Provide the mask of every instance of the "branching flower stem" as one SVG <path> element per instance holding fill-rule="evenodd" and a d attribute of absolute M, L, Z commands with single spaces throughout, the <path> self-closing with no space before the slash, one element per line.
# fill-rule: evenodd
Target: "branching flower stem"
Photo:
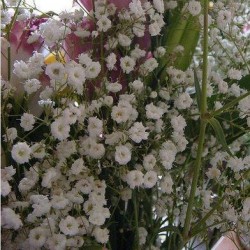
<path fill-rule="evenodd" d="M 196 190 L 201 167 L 202 160 L 202 156 L 204 145 L 205 134 L 207 123 L 206 115 L 207 111 L 207 86 L 208 64 L 208 4 L 209 0 L 204 0 L 204 28 L 203 33 L 204 37 L 203 44 L 203 60 L 202 83 L 201 103 L 200 118 L 200 127 L 198 147 L 197 153 L 197 157 L 195 161 L 195 165 L 192 183 L 191 188 L 185 220 L 183 232 L 183 239 L 184 241 L 183 243 L 184 247 L 189 238 L 189 234 L 192 218 L 192 212 L 194 204 Z"/>

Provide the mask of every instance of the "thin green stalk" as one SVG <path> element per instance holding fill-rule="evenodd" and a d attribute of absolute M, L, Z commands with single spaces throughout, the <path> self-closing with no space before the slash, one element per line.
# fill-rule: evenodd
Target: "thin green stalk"
<path fill-rule="evenodd" d="M 203 33 L 204 37 L 203 44 L 203 62 L 202 83 L 201 104 L 200 125 L 199 140 L 197 152 L 197 157 L 195 161 L 195 165 L 193 178 L 190 193 L 188 205 L 186 215 L 183 232 L 183 236 L 184 242 L 182 243 L 184 246 L 189 239 L 189 234 L 192 218 L 192 210 L 194 205 L 195 195 L 201 167 L 203 149 L 204 145 L 205 134 L 207 122 L 206 118 L 207 108 L 207 87 L 208 65 L 208 0 L 204 0 L 204 29 Z"/>
<path fill-rule="evenodd" d="M 135 231 L 135 235 L 134 239 L 133 248 L 134 250 L 138 250 L 139 248 L 139 234 L 138 227 L 139 229 L 138 218 L 138 209 L 136 197 L 136 190 L 134 190 L 133 195 L 133 199 L 134 213 L 135 227 L 136 227 Z"/>

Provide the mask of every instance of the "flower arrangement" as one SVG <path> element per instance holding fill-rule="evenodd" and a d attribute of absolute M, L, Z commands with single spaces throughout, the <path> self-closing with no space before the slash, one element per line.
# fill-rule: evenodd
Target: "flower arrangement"
<path fill-rule="evenodd" d="M 119 0 L 75 0 L 76 10 L 71 12 L 34 14 L 34 10 L 24 1 L 2 0 L 2 25 L 1 49 L 2 53 L 2 158 L 1 181 L 2 209 L 2 245 L 4 249 L 152 249 L 193 249 L 201 243 L 209 249 L 224 232 L 235 231 L 246 245 L 249 239 L 250 209 L 250 173 L 249 138 L 250 116 L 250 57 L 247 13 L 250 7 L 241 1 L 219 1 L 213 3 L 207 1 Z"/>

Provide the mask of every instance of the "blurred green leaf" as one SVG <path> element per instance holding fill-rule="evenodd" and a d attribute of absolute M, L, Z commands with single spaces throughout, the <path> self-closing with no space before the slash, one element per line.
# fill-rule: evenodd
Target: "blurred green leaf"
<path fill-rule="evenodd" d="M 245 75 L 247 76 L 242 77 L 240 81 L 238 83 L 240 87 L 241 88 L 245 89 L 249 91 L 250 91 L 250 75 Z"/>
<path fill-rule="evenodd" d="M 208 121 L 211 126 L 212 126 L 215 133 L 216 137 L 218 141 L 222 146 L 222 147 L 230 156 L 234 156 L 233 155 L 230 150 L 227 144 L 223 130 L 218 120 L 213 117 L 208 120 Z"/>

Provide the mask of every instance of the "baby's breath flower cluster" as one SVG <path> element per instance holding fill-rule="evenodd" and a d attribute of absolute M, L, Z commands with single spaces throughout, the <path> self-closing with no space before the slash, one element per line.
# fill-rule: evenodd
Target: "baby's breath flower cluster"
<path fill-rule="evenodd" d="M 191 0 L 184 4 L 180 1 L 99 0 L 93 1 L 83 0 L 75 3 L 81 7 L 73 12 L 65 12 L 51 16 L 35 16 L 25 4 L 21 5 L 16 1 L 2 1 L 2 119 L 2 131 L 3 135 L 1 181 L 2 209 L 2 236 L 4 248 L 19 249 L 132 249 L 178 249 L 183 246 L 182 234 L 186 218 L 195 161 L 199 154 L 197 150 L 199 142 L 198 132 L 201 119 L 207 119 L 209 123 L 218 118 L 219 124 L 213 131 L 213 126 L 208 126 L 202 156 L 202 169 L 196 190 L 191 222 L 190 238 L 184 243 L 191 248 L 191 242 L 210 242 L 209 234 L 217 238 L 228 230 L 234 230 L 244 237 L 249 234 L 250 213 L 249 174 L 250 161 L 249 152 L 250 103 L 249 36 L 244 33 L 242 26 L 246 20 L 238 14 L 244 12 L 244 4 L 233 1 L 217 1 L 209 11 L 209 58 L 207 94 L 208 110 L 207 117 L 200 117 L 200 84 L 203 72 L 198 48 L 193 61 L 187 68 L 178 66 L 179 58 L 186 60 L 186 40 L 178 40 L 173 49 L 168 42 L 174 36 L 171 30 L 174 15 L 183 17 L 180 22 L 191 20 L 187 27 L 202 30 L 206 28 L 203 22 L 203 6 L 199 1 Z"/>

